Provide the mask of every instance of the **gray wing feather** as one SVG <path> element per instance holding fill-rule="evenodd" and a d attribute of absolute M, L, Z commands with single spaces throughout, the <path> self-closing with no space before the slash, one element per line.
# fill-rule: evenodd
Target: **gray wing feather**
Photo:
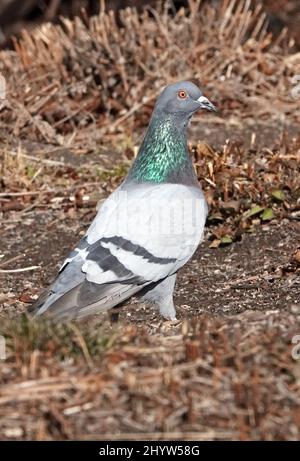
<path fill-rule="evenodd" d="M 85 280 L 85 281 L 75 287 L 60 297 L 51 305 L 51 309 L 47 310 L 47 314 L 59 321 L 85 317 L 97 313 L 104 312 L 126 300 L 134 294 L 141 290 L 141 287 L 136 285 L 126 285 L 117 283 L 113 284 L 108 284 L 98 285 Z"/>
<path fill-rule="evenodd" d="M 32 307 L 33 314 L 40 315 L 46 313 L 50 316 L 59 320 L 82 317 L 97 312 L 103 312 L 125 300 L 142 289 L 146 281 L 137 275 L 128 270 L 105 248 L 101 246 L 101 239 L 93 245 L 89 245 L 84 238 L 80 243 L 77 248 L 87 250 L 86 259 L 84 259 L 77 253 L 76 249 L 71 252 L 58 277 L 54 283 L 51 289 L 43 293 L 36 303 Z M 99 270 L 112 272 L 115 276 L 116 280 L 110 283 L 92 283 L 86 279 L 86 274 L 82 271 L 82 267 L 85 260 L 93 261 L 99 266 Z M 140 246 L 138 249 L 141 252 Z"/>

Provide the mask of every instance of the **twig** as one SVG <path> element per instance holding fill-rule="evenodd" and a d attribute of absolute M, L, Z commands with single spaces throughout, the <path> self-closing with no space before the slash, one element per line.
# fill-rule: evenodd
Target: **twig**
<path fill-rule="evenodd" d="M 229 288 L 236 290 L 246 290 L 259 289 L 260 287 L 260 285 L 256 284 L 250 285 L 252 284 L 240 284 L 238 285 L 233 285 Z"/>
<path fill-rule="evenodd" d="M 73 185 L 69 187 L 61 188 L 55 190 L 53 189 L 47 189 L 38 191 L 10 192 L 6 192 L 0 193 L 0 198 L 3 197 L 20 197 L 25 196 L 38 195 L 50 193 L 57 193 L 70 191 L 93 186 L 99 186 L 99 182 L 86 182 L 88 183 Z M 104 169 L 102 169 L 101 172 L 107 172 L 110 170 Z M 63 198 L 65 197 L 60 197 Z"/>
<path fill-rule="evenodd" d="M 24 254 L 19 254 L 21 255 L 18 255 L 10 259 L 5 261 L 0 264 L 0 268 L 2 268 L 6 266 L 12 262 L 14 262 L 24 257 Z"/>
<path fill-rule="evenodd" d="M 28 267 L 16 269 L 10 269 L 6 270 L 4 269 L 0 269 L 0 273 L 16 273 L 28 271 L 36 270 L 41 268 L 41 266 L 30 266 Z"/>
<path fill-rule="evenodd" d="M 80 346 L 85 359 L 90 369 L 94 368 L 93 367 L 93 362 L 91 357 L 87 346 L 83 336 L 79 329 L 74 325 L 72 324 L 70 324 L 70 328 L 73 330 L 77 337 L 78 342 Z"/>
<path fill-rule="evenodd" d="M 45 163 L 45 164 L 53 166 L 64 166 L 64 167 L 68 166 L 65 162 L 57 161 L 47 159 L 39 158 L 41 157 L 36 157 L 25 154 L 19 153 L 21 152 L 6 151 L 7 154 L 16 157 L 20 157 L 25 158 L 32 161 Z"/>
<path fill-rule="evenodd" d="M 131 116 L 150 101 L 156 98 L 157 94 L 156 93 L 146 98 L 140 103 L 135 104 L 128 112 L 119 118 L 113 123 L 110 126 L 110 130 L 113 131 L 117 126 L 123 122 L 128 118 Z"/>
<path fill-rule="evenodd" d="M 94 440 L 162 440 L 200 440 L 198 441 L 206 440 L 223 439 L 228 440 L 236 437 L 235 432 L 230 430 L 219 430 L 206 430 L 208 431 L 190 432 L 181 432 L 177 431 L 171 432 L 150 432 L 142 433 L 138 432 L 134 433 L 102 433 L 104 434 L 96 433 L 92 433 L 87 435 L 83 435 L 80 439 L 85 440 L 89 439 Z"/>
<path fill-rule="evenodd" d="M 29 192 L 31 191 L 17 192 L 8 192 L 0 193 L 0 197 L 18 197 L 36 195 L 40 195 L 41 193 L 45 193 L 56 192 L 53 190 L 47 190 L 43 191 L 43 190 L 41 191 L 35 191 Z"/>

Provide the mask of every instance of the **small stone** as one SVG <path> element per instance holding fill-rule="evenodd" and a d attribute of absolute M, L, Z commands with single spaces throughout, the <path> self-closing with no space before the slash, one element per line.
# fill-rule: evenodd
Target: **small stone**
<path fill-rule="evenodd" d="M 294 304 L 292 304 L 290 308 L 291 312 L 294 314 L 300 314 L 300 305 Z"/>

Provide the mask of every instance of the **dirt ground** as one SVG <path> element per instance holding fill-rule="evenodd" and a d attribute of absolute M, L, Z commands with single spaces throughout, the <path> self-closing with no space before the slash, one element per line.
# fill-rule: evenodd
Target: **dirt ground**
<path fill-rule="evenodd" d="M 214 249 L 209 247 L 209 243 L 206 238 L 189 263 L 180 271 L 177 283 L 175 299 L 177 307 L 178 319 L 190 318 L 204 313 L 217 314 L 237 314 L 251 310 L 270 310 L 289 311 L 300 302 L 299 288 L 300 284 L 299 274 L 293 268 L 291 263 L 292 255 L 299 244 L 300 226 L 299 222 L 285 220 L 281 223 L 275 222 L 258 227 L 253 234 L 244 235 L 241 241 L 228 246 Z M 86 227 L 77 223 L 74 229 L 74 219 L 56 223 L 52 212 L 24 220 L 21 225 L 11 226 L 1 237 L 1 252 L 7 259 L 25 255 L 16 265 L 16 269 L 26 262 L 26 266 L 39 266 L 30 275 L 26 272 L 2 275 L 2 305 L 4 309 L 24 309 L 23 304 L 17 301 L 27 291 L 46 287 L 56 275 L 62 261 L 76 244 Z M 125 322 L 141 323 L 157 321 L 155 310 L 134 304 L 132 309 L 122 309 L 120 319 Z"/>
<path fill-rule="evenodd" d="M 300 415 L 300 361 L 292 358 L 292 338 L 300 332 L 300 267 L 294 255 L 299 246 L 300 224 L 297 217 L 276 218 L 263 224 L 258 223 L 230 245 L 211 248 L 212 225 L 208 226 L 204 240 L 190 262 L 179 273 L 175 294 L 177 322 L 162 321 L 154 308 L 130 301 L 120 312 L 117 323 L 107 313 L 72 325 L 68 331 L 71 345 L 51 326 L 35 330 L 27 320 L 20 321 L 20 313 L 27 310 L 31 297 L 49 284 L 55 275 L 61 262 L 86 229 L 95 212 L 95 206 L 66 207 L 58 199 L 47 206 L 42 204 L 6 213 L 0 232 L 0 251 L 3 270 L 37 266 L 33 271 L 1 272 L 1 334 L 8 338 L 7 360 L 1 362 L 0 405 L 1 409 L 0 439 L 135 439 L 254 440 L 299 439 Z M 217 146 L 228 138 L 244 137 L 250 143 L 252 128 L 243 132 L 233 128 L 222 130 L 206 124 L 200 132 L 191 131 L 193 140 L 214 137 Z M 256 138 L 266 142 L 268 132 L 271 144 L 278 134 L 273 127 L 260 128 Z M 95 201 L 108 193 L 105 181 L 100 178 Z M 106 154 L 104 158 L 89 156 L 89 162 L 108 164 Z M 65 160 L 70 164 L 75 157 L 67 153 Z M 75 165 L 85 163 L 85 158 L 78 156 Z M 59 177 L 53 188 L 62 188 Z"/>

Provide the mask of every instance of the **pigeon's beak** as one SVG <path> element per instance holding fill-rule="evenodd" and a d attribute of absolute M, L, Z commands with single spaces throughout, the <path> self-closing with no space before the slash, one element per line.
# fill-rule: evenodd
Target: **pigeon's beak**
<path fill-rule="evenodd" d="M 217 110 L 215 106 L 204 96 L 200 96 L 197 100 L 197 101 L 200 105 L 200 108 L 205 109 L 209 111 L 212 111 L 217 112 Z"/>

